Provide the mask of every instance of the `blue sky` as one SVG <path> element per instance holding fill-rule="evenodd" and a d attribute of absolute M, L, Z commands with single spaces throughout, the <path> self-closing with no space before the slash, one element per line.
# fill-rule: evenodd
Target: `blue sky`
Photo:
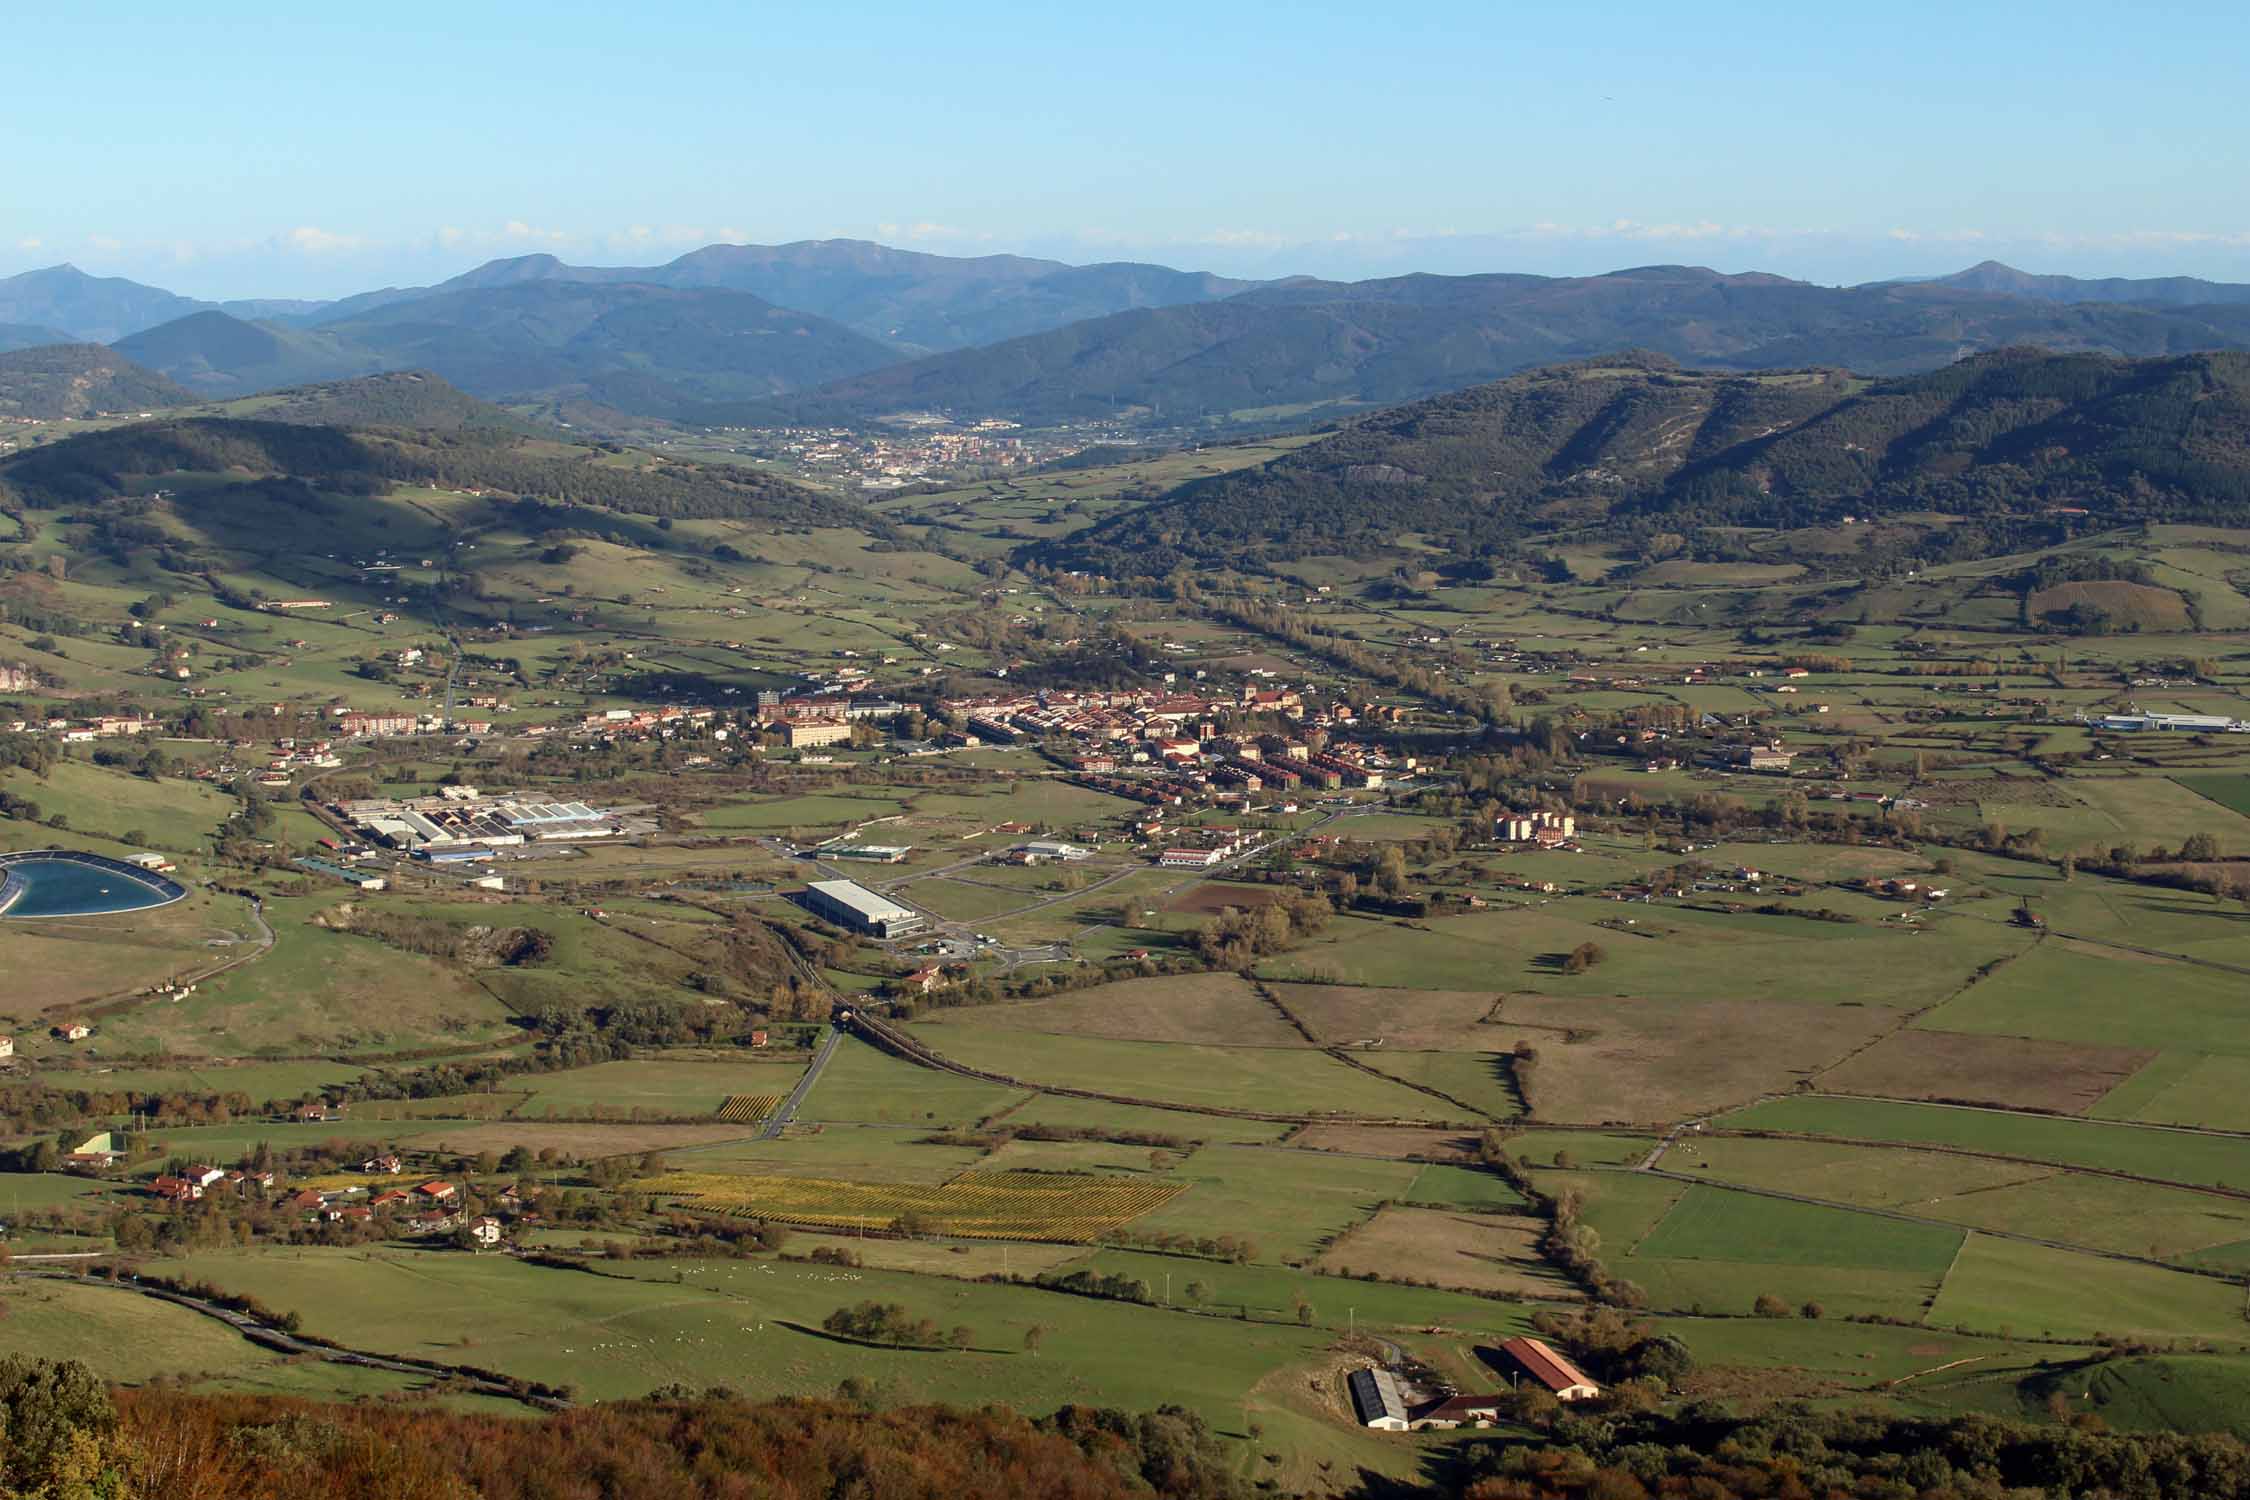
<path fill-rule="evenodd" d="M 63 260 L 205 296 L 320 295 L 443 277 L 494 256 L 543 249 L 587 263 L 653 263 L 705 242 L 856 236 L 955 254 L 1008 250 L 1079 260 L 1146 258 L 1237 273 L 1387 274 L 1406 269 L 1575 272 L 1675 260 L 1841 281 L 1944 271 L 1990 256 L 2038 270 L 2250 279 L 2250 134 L 2239 114 L 2250 7 L 2208 0 L 2146 5 L 1905 0 L 1882 8 L 1753 3 L 1564 5 L 1422 0 L 1417 4 L 957 4 L 483 3 L 194 7 L 126 0 L 101 8 L 20 8 L 7 22 L 8 103 L 0 113 L 0 274 Z"/>

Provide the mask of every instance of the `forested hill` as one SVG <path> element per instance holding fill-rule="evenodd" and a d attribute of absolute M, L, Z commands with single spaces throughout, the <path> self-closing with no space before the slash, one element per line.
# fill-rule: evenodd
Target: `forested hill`
<path fill-rule="evenodd" d="M 1831 289 L 1768 275 L 1725 275 L 1699 267 L 1654 266 L 1577 279 L 1518 275 L 1410 276 L 1347 284 L 1300 280 L 1258 288 L 1218 302 L 1133 311 L 1023 338 L 893 366 L 764 403 L 749 420 L 859 422 L 904 409 L 938 409 L 959 417 L 1001 415 L 1037 422 L 1116 415 L 1152 421 L 1273 420 L 1275 409 L 1385 404 L 1420 398 L 1541 366 L 1639 346 L 1705 369 L 1744 370 L 1822 365 L 1888 376 L 1942 367 L 1967 353 L 2022 344 L 2134 356 L 2250 346 L 2250 306 L 2183 308 L 2055 304 L 2004 293 L 1910 284 Z"/>
<path fill-rule="evenodd" d="M 1044 550 L 1045 559 L 1114 573 L 1157 575 L 1185 563 L 1372 550 L 1417 533 L 1462 552 L 1514 538 L 1596 523 L 1683 530 L 1712 525 L 1793 526 L 1891 510 L 1932 510 L 1979 516 L 2069 508 L 2099 517 L 2240 519 L 2250 511 L 2250 353 L 2139 360 L 2009 349 L 1923 375 L 1871 384 L 1832 370 L 1729 376 L 1689 372 L 1648 354 L 1552 368 L 1382 412 L 1260 467 L 1199 481 Z"/>
<path fill-rule="evenodd" d="M 0 416 L 51 420 L 120 412 L 141 412 L 193 403 L 195 394 L 162 376 L 137 365 L 109 348 L 93 344 L 58 344 L 0 353 Z"/>
<path fill-rule="evenodd" d="M 309 425 L 388 428 L 432 432 L 484 429 L 496 432 L 529 433 L 535 429 L 503 409 L 469 395 L 430 372 L 409 370 L 300 386 L 229 404 L 220 414 Z"/>
<path fill-rule="evenodd" d="M 424 432 L 311 425 L 282 421 L 195 417 L 140 423 L 65 439 L 0 462 L 0 501 L 38 508 L 98 504 L 172 474 L 227 475 L 235 479 L 270 480 L 336 494 L 377 494 L 403 484 L 427 485 L 663 517 L 752 519 L 784 524 L 884 530 L 865 508 L 756 470 L 681 462 L 590 445 L 565 445 L 488 430 Z"/>

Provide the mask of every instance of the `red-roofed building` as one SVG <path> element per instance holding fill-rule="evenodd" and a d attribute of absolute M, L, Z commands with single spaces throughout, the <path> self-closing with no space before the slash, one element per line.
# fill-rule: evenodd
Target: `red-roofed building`
<path fill-rule="evenodd" d="M 1515 1337 L 1502 1342 L 1500 1350 L 1514 1370 L 1542 1385 L 1559 1400 L 1568 1402 L 1599 1396 L 1600 1388 L 1570 1361 L 1542 1340 L 1530 1337 Z"/>

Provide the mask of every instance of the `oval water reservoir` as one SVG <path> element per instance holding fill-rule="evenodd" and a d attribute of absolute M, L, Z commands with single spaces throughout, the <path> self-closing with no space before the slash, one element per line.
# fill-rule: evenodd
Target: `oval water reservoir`
<path fill-rule="evenodd" d="M 187 893 L 184 887 L 163 876 L 107 857 L 78 851 L 46 850 L 0 855 L 0 916 L 13 919 L 90 916 L 147 910 L 181 900 Z"/>

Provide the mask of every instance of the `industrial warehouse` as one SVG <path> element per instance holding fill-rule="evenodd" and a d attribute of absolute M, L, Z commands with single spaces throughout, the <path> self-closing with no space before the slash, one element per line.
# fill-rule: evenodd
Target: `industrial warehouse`
<path fill-rule="evenodd" d="M 887 939 L 918 932 L 926 923 L 921 914 L 851 881 L 822 881 L 809 884 L 802 901 L 813 912 L 850 929 Z"/>
<path fill-rule="evenodd" d="M 471 845 L 486 849 L 517 846 L 529 843 L 614 838 L 650 830 L 617 810 L 597 808 L 582 802 L 563 802 L 506 794 L 485 797 L 474 788 L 452 786 L 439 796 L 402 799 L 360 799 L 337 804 L 336 812 L 370 840 L 413 853 Z"/>

